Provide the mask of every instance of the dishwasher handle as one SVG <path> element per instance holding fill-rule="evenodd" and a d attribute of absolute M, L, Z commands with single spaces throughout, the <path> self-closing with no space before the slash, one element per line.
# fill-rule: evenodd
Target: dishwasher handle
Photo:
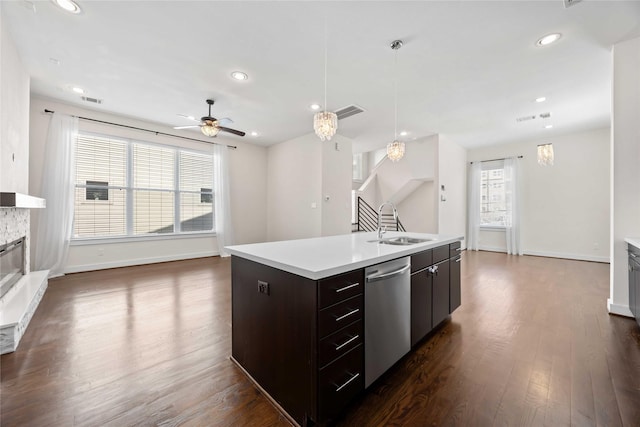
<path fill-rule="evenodd" d="M 369 283 L 377 281 L 387 279 L 404 274 L 406 272 L 410 269 L 411 265 L 409 264 L 397 270 L 392 271 L 387 273 L 380 274 L 367 276 L 365 281 Z"/>

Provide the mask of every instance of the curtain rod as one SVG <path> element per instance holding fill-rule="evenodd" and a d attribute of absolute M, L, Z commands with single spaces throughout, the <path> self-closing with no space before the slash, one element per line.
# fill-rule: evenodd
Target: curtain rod
<path fill-rule="evenodd" d="M 482 162 L 487 162 L 503 160 L 508 159 L 506 158 L 498 158 L 496 159 L 492 159 L 488 160 L 478 161 L 476 162 L 484 163 Z M 523 158 L 523 156 L 521 155 L 519 156 L 515 156 L 518 158 Z M 473 161 L 469 163 L 471 164 L 475 163 Z"/>
<path fill-rule="evenodd" d="M 162 132 L 141 128 L 133 126 L 110 122 L 96 119 L 73 115 L 71 116 L 76 118 L 89 121 L 121 127 L 153 133 L 157 135 L 161 135 L 166 136 L 188 140 L 215 145 L 225 145 L 229 148 L 233 149 L 237 149 L 237 146 L 223 144 L 214 142 L 210 142 L 194 138 L 170 134 Z M 56 112 L 45 108 L 44 113 L 54 113 Z"/>

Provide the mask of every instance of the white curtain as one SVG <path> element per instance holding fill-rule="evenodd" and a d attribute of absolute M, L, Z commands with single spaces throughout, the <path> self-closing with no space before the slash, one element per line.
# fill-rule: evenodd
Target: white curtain
<path fill-rule="evenodd" d="M 505 187 L 505 193 L 507 205 L 507 209 L 510 210 L 510 215 L 507 215 L 505 227 L 507 252 L 508 254 L 523 255 L 520 237 L 520 200 L 519 181 L 519 162 L 517 158 L 512 157 L 504 159 Z"/>
<path fill-rule="evenodd" d="M 63 275 L 73 228 L 75 181 L 75 142 L 78 131 L 78 118 L 59 114 L 53 113 L 50 121 L 46 143 L 42 180 L 42 196 L 46 201 L 46 209 L 38 212 L 37 244 L 35 249 L 35 269 L 40 270 L 50 270 L 49 277 Z"/>
<path fill-rule="evenodd" d="M 224 145 L 214 145 L 214 197 L 215 219 L 215 225 L 218 248 L 220 256 L 225 257 L 229 256 L 224 247 L 234 244 L 234 237 L 230 203 L 228 160 L 229 148 Z"/>
<path fill-rule="evenodd" d="M 470 167 L 469 179 L 468 204 L 467 208 L 468 212 L 468 226 L 467 249 L 472 250 L 479 250 L 480 214 L 481 170 L 481 162 L 473 162 Z"/>

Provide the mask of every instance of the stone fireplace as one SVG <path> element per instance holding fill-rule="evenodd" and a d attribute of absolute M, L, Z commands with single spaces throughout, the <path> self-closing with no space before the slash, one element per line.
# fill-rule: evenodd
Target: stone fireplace
<path fill-rule="evenodd" d="M 0 354 L 11 352 L 15 350 L 47 287 L 48 271 L 42 271 L 32 272 L 30 265 L 30 209 L 37 208 L 45 208 L 44 199 L 24 195 L 17 193 L 0 193 L 0 250 L 3 250 L 0 260 Z"/>

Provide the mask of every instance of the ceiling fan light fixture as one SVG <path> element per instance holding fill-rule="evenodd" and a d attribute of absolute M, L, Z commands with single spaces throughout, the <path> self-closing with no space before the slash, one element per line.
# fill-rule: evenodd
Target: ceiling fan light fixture
<path fill-rule="evenodd" d="M 336 133 L 338 124 L 337 115 L 332 112 L 323 111 L 325 112 L 319 112 L 314 115 L 314 131 L 321 141 L 330 140 Z"/>
<path fill-rule="evenodd" d="M 201 132 L 206 136 L 210 137 L 214 137 L 218 134 L 220 129 L 212 122 L 208 122 L 201 126 Z"/>
<path fill-rule="evenodd" d="M 395 140 L 392 142 L 387 144 L 386 150 L 388 158 L 394 162 L 396 162 L 403 158 L 405 151 L 405 143 Z"/>

